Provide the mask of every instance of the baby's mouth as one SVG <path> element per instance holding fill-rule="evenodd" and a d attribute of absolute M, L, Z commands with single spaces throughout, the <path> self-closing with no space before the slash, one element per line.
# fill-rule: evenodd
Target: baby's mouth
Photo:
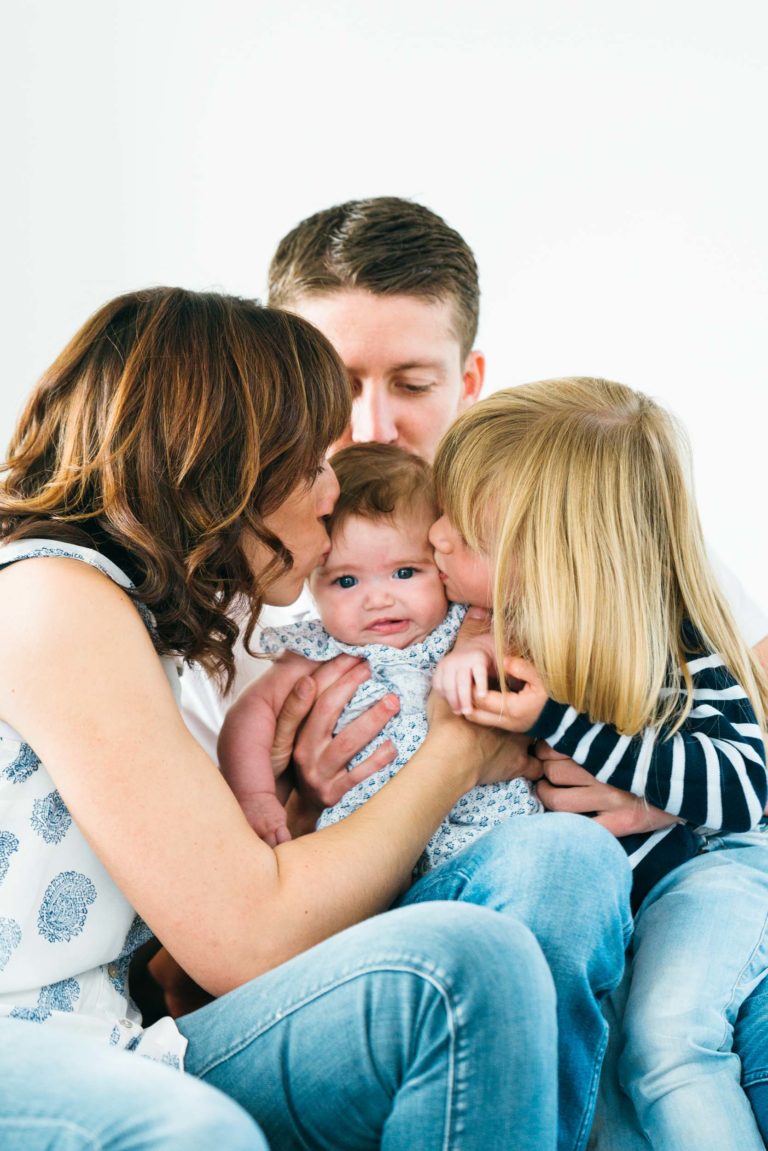
<path fill-rule="evenodd" d="M 407 629 L 409 625 L 410 621 L 406 619 L 381 618 L 368 625 L 368 630 L 380 635 L 388 635 L 397 634 Z"/>

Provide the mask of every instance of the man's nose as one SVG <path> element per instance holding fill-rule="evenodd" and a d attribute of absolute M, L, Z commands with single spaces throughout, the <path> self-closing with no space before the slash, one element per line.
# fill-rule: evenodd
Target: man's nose
<path fill-rule="evenodd" d="M 354 399 L 351 424 L 352 428 L 352 440 L 356 443 L 376 442 L 385 443 L 394 443 L 397 439 L 397 429 L 393 411 L 391 398 L 387 395 L 382 395 L 375 385 L 364 386 L 360 394 Z"/>

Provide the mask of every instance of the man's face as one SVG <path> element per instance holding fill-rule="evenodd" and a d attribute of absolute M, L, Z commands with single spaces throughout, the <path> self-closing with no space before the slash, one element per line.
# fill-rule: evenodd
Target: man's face
<path fill-rule="evenodd" d="M 354 443 L 367 442 L 393 443 L 431 462 L 440 438 L 457 416 L 477 399 L 483 382 L 484 362 L 481 354 L 473 351 L 462 361 L 460 345 L 452 327 L 453 305 L 450 300 L 431 302 L 409 295 L 377 295 L 362 289 L 347 289 L 322 295 L 301 296 L 290 308 L 316 326 L 332 343 L 350 373 L 354 392 L 352 422 L 345 437 L 334 445 L 335 449 Z"/>

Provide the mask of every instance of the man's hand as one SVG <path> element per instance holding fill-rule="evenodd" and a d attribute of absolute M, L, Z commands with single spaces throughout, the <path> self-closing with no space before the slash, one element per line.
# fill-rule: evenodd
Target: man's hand
<path fill-rule="evenodd" d="M 537 787 L 537 793 L 548 810 L 578 813 L 591 815 L 617 837 L 657 830 L 679 821 L 675 816 L 647 804 L 643 798 L 600 782 L 572 760 L 551 749 L 545 742 L 539 741 L 534 752 L 543 765 L 544 775 Z"/>
<path fill-rule="evenodd" d="M 166 1008 L 171 1017 L 176 1019 L 212 1002 L 213 997 L 192 980 L 165 948 L 161 948 L 149 961 L 147 969 L 150 975 L 161 988 L 164 996 Z"/>
<path fill-rule="evenodd" d="M 276 775 L 285 769 L 292 757 L 301 806 L 318 814 L 324 808 L 332 806 L 353 786 L 396 758 L 396 749 L 388 740 L 351 771 L 347 771 L 348 763 L 384 726 L 399 711 L 400 703 L 394 694 L 387 695 L 334 736 L 333 731 L 343 710 L 358 687 L 370 677 L 368 665 L 352 656 L 342 655 L 322 665 L 312 675 L 301 678 L 288 696 L 278 717 L 272 759 Z"/>

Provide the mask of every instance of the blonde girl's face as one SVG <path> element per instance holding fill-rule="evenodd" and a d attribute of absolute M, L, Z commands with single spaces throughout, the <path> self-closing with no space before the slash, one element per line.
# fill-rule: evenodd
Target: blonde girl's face
<path fill-rule="evenodd" d="M 434 549 L 436 563 L 449 600 L 486 608 L 492 607 L 492 575 L 490 559 L 486 553 L 472 550 L 448 517 L 443 515 L 432 526 L 429 533 L 429 539 Z"/>

